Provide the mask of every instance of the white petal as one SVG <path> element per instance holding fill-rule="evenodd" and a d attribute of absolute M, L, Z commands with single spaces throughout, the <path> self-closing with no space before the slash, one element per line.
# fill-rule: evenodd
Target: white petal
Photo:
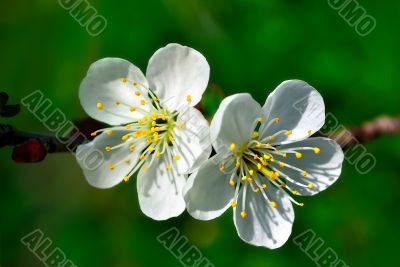
<path fill-rule="evenodd" d="M 202 220 L 210 220 L 219 216 L 230 207 L 230 202 L 234 196 L 234 187 L 229 185 L 229 174 L 223 173 L 219 171 L 219 162 L 216 161 L 216 156 L 208 160 L 205 164 L 201 166 L 199 170 L 190 176 L 184 190 L 184 196 L 186 203 L 187 210 L 194 218 Z"/>
<path fill-rule="evenodd" d="M 283 133 L 276 137 L 275 143 L 295 141 L 296 140 L 301 140 L 316 132 L 323 126 L 325 119 L 325 106 L 321 95 L 312 87 L 304 81 L 296 80 L 290 80 L 282 83 L 269 95 L 263 108 L 262 107 L 265 120 L 260 130 L 260 134 L 263 138 L 274 134 L 282 130 L 290 130 L 294 131 L 291 135 L 287 136 Z M 271 126 L 264 129 L 268 122 L 275 118 L 280 118 L 280 122 L 271 124 Z"/>
<path fill-rule="evenodd" d="M 272 186 L 267 186 L 266 193 L 270 201 L 275 201 L 278 207 L 274 208 L 263 198 L 261 192 L 255 193 L 250 190 L 247 191 L 246 204 L 245 209 L 247 216 L 244 220 L 240 215 L 242 204 L 241 193 L 239 196 L 237 206 L 234 210 L 234 222 L 240 238 L 250 244 L 257 246 L 261 246 L 272 249 L 282 246 L 288 239 L 291 233 L 293 221 L 294 221 L 294 213 L 292 205 L 290 201 L 281 190 L 277 189 Z"/>
<path fill-rule="evenodd" d="M 222 154 L 226 152 L 232 142 L 238 146 L 250 140 L 252 132 L 253 132 L 257 118 L 261 116 L 261 106 L 252 98 L 250 94 L 244 93 L 229 96 L 222 101 L 211 123 L 210 130 L 210 134 L 213 145 L 217 152 Z"/>
<path fill-rule="evenodd" d="M 203 93 L 207 86 L 209 78 L 210 68 L 207 61 L 201 53 L 191 48 L 177 44 L 170 44 L 165 47 L 161 48 L 154 53 L 149 62 L 146 74 L 152 89 L 160 100 L 162 104 L 170 110 L 176 110 L 187 103 L 187 96 L 191 95 L 191 106 L 196 105 L 201 99 Z"/>
<path fill-rule="evenodd" d="M 98 136 L 92 141 L 82 145 L 79 145 L 76 152 L 77 161 L 82 168 L 85 176 L 87 180 L 92 186 L 100 188 L 109 188 L 114 186 L 123 180 L 124 177 L 133 169 L 137 162 L 140 154 L 141 148 L 137 147 L 133 152 L 129 150 L 129 146 L 123 146 L 107 152 L 105 150 L 106 145 L 111 147 L 122 143 L 121 137 L 130 132 L 121 130 L 113 130 L 113 134 L 110 136 L 104 133 Z M 110 170 L 111 163 L 115 165 L 114 170 Z M 123 161 L 129 159 L 129 164 Z"/>
<path fill-rule="evenodd" d="M 313 150 L 295 150 L 302 153 L 302 158 L 298 159 L 292 154 L 287 154 L 287 158 L 276 156 L 276 161 L 280 160 L 286 163 L 294 166 L 307 172 L 307 177 L 302 176 L 300 172 L 286 167 L 278 169 L 295 181 L 305 186 L 299 186 L 288 181 L 287 184 L 290 189 L 298 191 L 299 195 L 313 195 L 324 190 L 335 182 L 340 175 L 344 157 L 341 147 L 333 140 L 328 138 L 316 137 L 293 143 L 282 146 L 278 149 L 282 152 L 285 148 L 306 147 L 317 147 L 321 150 L 319 154 L 315 154 Z M 311 189 L 307 187 L 310 182 L 314 185 Z"/>
<path fill-rule="evenodd" d="M 165 220 L 179 215 L 185 210 L 185 203 L 182 192 L 184 185 L 186 182 L 186 176 L 178 174 L 174 168 L 168 171 L 166 169 L 167 164 L 164 157 L 155 160 L 148 170 L 140 169 L 137 179 L 137 186 L 139 202 L 142 212 L 154 220 Z"/>
<path fill-rule="evenodd" d="M 177 171 L 182 174 L 190 173 L 197 169 L 208 158 L 211 153 L 211 143 L 209 133 L 209 124 L 200 111 L 192 107 L 184 108 L 184 112 L 179 115 L 176 122 L 183 124 L 183 128 L 175 127 L 174 132 L 175 140 L 174 142 L 173 153 L 180 156 L 179 160 L 176 161 Z"/>
<path fill-rule="evenodd" d="M 141 106 L 140 101 L 144 98 L 135 95 L 135 91 L 143 89 L 142 85 L 148 88 L 147 82 L 142 72 L 135 66 L 126 60 L 117 58 L 104 58 L 93 63 L 90 67 L 86 76 L 80 85 L 79 96 L 82 106 L 88 115 L 95 119 L 111 125 L 117 125 L 131 122 L 142 115 L 138 112 L 131 112 L 129 107 L 140 107 L 148 111 L 148 106 Z M 99 101 L 103 106 L 102 110 L 97 108 Z M 128 81 L 124 83 L 120 80 L 125 77 Z M 134 86 L 131 81 L 138 83 L 140 85 Z M 116 102 L 120 102 L 119 106 Z"/>

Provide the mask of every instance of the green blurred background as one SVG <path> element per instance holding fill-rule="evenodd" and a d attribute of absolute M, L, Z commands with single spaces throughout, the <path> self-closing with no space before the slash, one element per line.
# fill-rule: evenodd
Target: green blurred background
<path fill-rule="evenodd" d="M 327 111 L 331 112 L 346 126 L 358 125 L 379 115 L 398 115 L 400 99 L 399 75 L 400 67 L 400 1 L 359 1 L 377 21 L 377 27 L 368 37 L 361 37 L 325 1 L 309 0 L 163 0 L 144 1 L 132 0 L 90 0 L 91 4 L 106 18 L 109 27 L 97 37 L 92 37 L 56 1 L 22 0 L 1 0 L 0 5 L 0 90 L 11 94 L 10 102 L 18 103 L 21 98 L 36 90 L 40 90 L 72 120 L 86 116 L 78 101 L 78 87 L 90 64 L 103 57 L 121 57 L 129 60 L 144 70 L 150 57 L 155 50 L 173 41 L 193 47 L 205 55 L 211 67 L 210 83 L 221 89 L 224 95 L 248 91 L 262 104 L 270 91 L 283 80 L 293 78 L 303 79 L 318 89 L 325 99 Z M 371 172 L 361 176 L 352 165 L 345 163 L 342 176 L 336 184 L 323 193 L 311 198 L 298 198 L 306 204 L 303 208 L 295 207 L 296 218 L 291 239 L 281 249 L 271 250 L 253 247 L 242 242 L 237 236 L 230 211 L 220 218 L 209 222 L 200 222 L 193 219 L 186 213 L 177 219 L 160 222 L 153 221 L 142 214 L 138 206 L 135 180 L 108 190 L 93 189 L 86 182 L 72 154 L 50 155 L 40 164 L 16 164 L 10 158 L 11 148 L 0 149 L 1 246 L 0 265 L 4 267 L 21 266 L 45 266 L 20 242 L 20 238 L 39 227 L 77 266 L 182 266 L 155 238 L 174 225 L 216 266 L 316 266 L 292 241 L 293 237 L 310 228 L 350 266 L 396 266 L 398 261 L 400 216 L 398 211 L 400 180 L 399 174 L 400 148 L 400 136 L 386 136 L 373 141 L 366 147 L 377 159 L 377 164 Z M 45 128 L 26 108 L 17 118 L 1 119 L 1 123 L 10 123 L 21 129 L 46 132 Z M 202 102 L 211 114 L 221 99 L 209 92 Z"/>

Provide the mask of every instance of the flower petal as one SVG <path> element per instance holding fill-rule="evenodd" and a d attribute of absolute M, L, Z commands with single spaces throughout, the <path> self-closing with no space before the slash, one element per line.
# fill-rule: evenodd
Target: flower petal
<path fill-rule="evenodd" d="M 148 111 L 149 107 L 140 105 L 143 94 L 139 96 L 134 95 L 136 90 L 143 91 L 143 86 L 148 88 L 147 82 L 142 72 L 135 66 L 126 60 L 117 58 L 104 58 L 93 63 L 90 67 L 86 76 L 80 85 L 79 96 L 82 106 L 88 115 L 95 119 L 111 125 L 117 125 L 130 122 L 142 116 L 138 111 L 130 111 L 131 106 L 135 108 L 140 107 Z M 97 107 L 98 103 L 102 104 L 101 110 Z M 126 82 L 121 79 L 126 77 Z M 135 87 L 133 81 L 138 84 Z"/>
<path fill-rule="evenodd" d="M 185 202 L 183 198 L 182 191 L 186 181 L 186 176 L 178 174 L 174 168 L 167 171 L 166 168 L 168 164 L 165 157 L 160 157 L 154 161 L 148 170 L 141 169 L 138 174 L 137 181 L 137 186 L 139 202 L 142 212 L 154 220 L 165 220 L 180 215 L 185 209 Z"/>
<path fill-rule="evenodd" d="M 234 196 L 234 187 L 229 185 L 230 175 L 219 171 L 217 157 L 215 156 L 201 166 L 199 170 L 190 176 L 184 190 L 184 196 L 186 203 L 187 210 L 191 216 L 197 219 L 204 220 L 210 220 L 219 216 L 230 207 L 230 202 Z"/>
<path fill-rule="evenodd" d="M 287 181 L 287 184 L 290 189 L 297 191 L 299 195 L 313 195 L 324 190 L 335 182 L 340 175 L 344 156 L 341 147 L 332 139 L 320 137 L 311 138 L 279 147 L 280 152 L 283 153 L 285 149 L 300 147 L 320 148 L 320 151 L 318 155 L 312 150 L 296 149 L 302 154 L 302 158 L 297 158 L 292 154 L 287 154 L 287 159 L 276 155 L 276 161 L 282 161 L 287 164 L 289 164 L 307 172 L 307 176 L 305 178 L 299 171 L 291 169 L 287 167 L 282 168 L 276 167 L 282 172 L 297 183 Z M 312 188 L 307 187 L 311 182 Z M 300 184 L 304 186 L 296 185 Z"/>
<path fill-rule="evenodd" d="M 182 124 L 183 128 L 175 127 L 174 131 L 174 135 L 176 139 L 174 142 L 173 151 L 174 154 L 179 155 L 179 159 L 176 161 L 177 171 L 182 174 L 190 173 L 197 169 L 205 160 L 207 160 L 211 153 L 211 143 L 209 135 L 209 124 L 200 111 L 192 107 L 188 107 L 177 117 L 177 122 Z"/>
<path fill-rule="evenodd" d="M 231 143 L 233 143 L 239 146 L 246 142 L 248 142 L 255 127 L 255 123 L 257 119 L 261 114 L 261 108 L 258 102 L 253 99 L 250 94 L 244 93 L 236 94 L 225 98 L 221 103 L 210 125 L 210 134 L 213 145 L 217 152 L 222 154 L 226 153 Z"/>
<path fill-rule="evenodd" d="M 123 146 L 112 150 L 108 152 L 105 151 L 105 147 L 108 146 L 112 147 L 121 143 L 121 137 L 130 132 L 121 130 L 113 130 L 113 134 L 109 137 L 105 132 L 98 136 L 92 141 L 77 147 L 76 156 L 78 162 L 82 169 L 87 180 L 92 186 L 100 188 L 110 188 L 121 182 L 126 175 L 133 169 L 137 162 L 140 155 L 141 148 L 137 147 L 134 151 L 130 151 L 129 146 Z M 113 163 L 115 169 L 111 170 L 110 167 Z M 128 163 L 123 161 L 129 159 Z"/>
<path fill-rule="evenodd" d="M 265 120 L 260 129 L 260 136 L 264 138 L 283 130 L 292 130 L 292 134 L 287 136 L 283 133 L 276 137 L 275 143 L 287 143 L 291 141 L 295 141 L 304 139 L 316 132 L 323 126 L 325 119 L 325 106 L 321 95 L 312 87 L 304 81 L 296 80 L 289 80 L 282 83 L 269 95 L 263 108 L 262 107 Z M 280 123 L 272 123 L 268 128 L 266 125 L 275 118 L 280 118 Z"/>
<path fill-rule="evenodd" d="M 207 61 L 201 53 L 191 48 L 177 44 L 170 44 L 165 47 L 161 48 L 154 53 L 149 62 L 146 74 L 152 89 L 160 100 L 163 106 L 172 111 L 178 109 L 187 103 L 187 95 L 191 97 L 190 105 L 193 106 L 200 102 L 203 93 L 207 86 L 209 78 L 210 68 Z"/>
<path fill-rule="evenodd" d="M 241 216 L 242 198 L 240 193 L 238 200 L 237 206 L 234 210 L 234 220 L 236 228 L 240 238 L 247 243 L 257 246 L 261 246 L 272 249 L 282 246 L 288 239 L 291 233 L 293 221 L 294 221 L 294 213 L 292 205 L 289 199 L 284 194 L 282 191 L 272 186 L 268 186 L 265 190 L 269 200 L 275 202 L 277 207 L 273 208 L 263 197 L 261 192 L 257 193 L 249 191 L 247 193 L 245 209 L 247 216 L 244 220 Z"/>

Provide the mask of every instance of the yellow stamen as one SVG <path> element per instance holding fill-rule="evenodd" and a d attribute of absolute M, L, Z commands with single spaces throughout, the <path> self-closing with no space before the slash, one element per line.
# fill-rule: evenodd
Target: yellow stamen
<path fill-rule="evenodd" d="M 133 82 L 132 84 L 133 86 L 137 86 L 137 82 Z"/>
<path fill-rule="evenodd" d="M 308 130 L 308 135 L 311 135 L 312 134 L 312 130 Z"/>
<path fill-rule="evenodd" d="M 130 151 L 134 151 L 135 147 L 136 146 L 132 145 L 129 147 Z"/>
<path fill-rule="evenodd" d="M 224 164 L 221 164 L 219 170 L 222 172 L 224 172 L 225 168 Z"/>
<path fill-rule="evenodd" d="M 103 109 L 103 104 L 100 102 L 98 102 L 96 106 L 98 110 L 99 108 L 100 110 Z"/>
<path fill-rule="evenodd" d="M 106 146 L 105 149 L 105 151 L 109 152 L 111 149 L 111 147 L 110 146 Z"/>
<path fill-rule="evenodd" d="M 320 152 L 320 148 L 318 147 L 314 147 L 313 149 L 315 154 L 319 154 Z"/>
<path fill-rule="evenodd" d="M 236 183 L 232 180 L 229 181 L 230 186 L 234 186 L 235 184 Z"/>
<path fill-rule="evenodd" d="M 188 103 L 189 101 L 189 104 L 192 100 L 191 95 L 187 95 L 186 99 Z"/>
<path fill-rule="evenodd" d="M 143 169 L 146 171 L 147 171 L 149 167 L 146 165 L 142 167 L 144 168 Z"/>
<path fill-rule="evenodd" d="M 127 81 L 127 79 L 126 78 L 122 78 L 119 80 L 123 83 L 126 83 Z"/>
<path fill-rule="evenodd" d="M 98 134 L 96 132 L 92 132 L 90 135 L 94 137 L 95 136 Z"/>
<path fill-rule="evenodd" d="M 114 164 L 110 164 L 109 166 L 109 170 L 111 170 L 111 171 L 115 169 L 115 165 Z"/>
<path fill-rule="evenodd" d="M 264 189 L 268 186 L 266 184 L 262 184 L 262 188 Z"/>
<path fill-rule="evenodd" d="M 307 187 L 310 189 L 312 189 L 314 185 L 311 183 L 309 183 Z"/>
<path fill-rule="evenodd" d="M 243 219 L 245 219 L 247 217 L 247 213 L 244 211 L 243 210 L 240 214 Z"/>
<path fill-rule="evenodd" d="M 255 130 L 252 134 L 252 137 L 255 138 L 259 136 L 259 133 L 256 131 Z"/>
<path fill-rule="evenodd" d="M 256 120 L 258 120 L 258 122 L 262 123 L 263 122 L 263 118 L 261 117 L 260 117 Z"/>
<path fill-rule="evenodd" d="M 125 182 L 128 182 L 129 180 L 129 176 L 124 176 L 124 178 L 123 178 Z"/>
<path fill-rule="evenodd" d="M 180 156 L 178 155 L 174 155 L 173 158 L 173 160 L 179 160 L 180 158 Z"/>
<path fill-rule="evenodd" d="M 277 118 L 274 118 L 275 123 L 279 123 L 280 122 L 280 118 L 279 117 L 275 117 Z"/>
<path fill-rule="evenodd" d="M 130 112 L 132 112 L 136 111 L 136 108 L 134 107 L 130 107 L 129 111 L 130 109 Z"/>
<path fill-rule="evenodd" d="M 275 201 L 271 201 L 271 203 L 270 203 L 273 208 L 276 208 L 277 206 L 276 202 Z"/>
<path fill-rule="evenodd" d="M 140 103 L 143 107 L 146 103 L 145 100 L 142 99 L 140 102 Z"/>
<path fill-rule="evenodd" d="M 108 135 L 112 135 L 113 131 L 112 133 L 112 130 L 109 130 L 105 133 Z"/>
<path fill-rule="evenodd" d="M 115 103 L 118 107 L 121 103 L 119 101 L 116 101 Z"/>
<path fill-rule="evenodd" d="M 307 172 L 305 171 L 306 170 L 302 171 L 302 176 L 306 177 L 307 176 Z"/>
<path fill-rule="evenodd" d="M 254 172 L 251 168 L 249 171 L 249 173 L 252 177 L 254 173 Z"/>
<path fill-rule="evenodd" d="M 247 179 L 247 176 L 244 176 L 241 178 L 243 182 L 244 181 Z"/>
<path fill-rule="evenodd" d="M 124 162 L 128 164 L 130 163 L 130 160 L 128 159 L 127 158 Z"/>
<path fill-rule="evenodd" d="M 124 135 L 120 138 L 124 141 L 125 141 L 130 137 L 128 135 Z"/>
<path fill-rule="evenodd" d="M 231 203 L 231 207 L 233 207 L 233 208 L 237 206 L 237 203 L 235 201 L 231 201 L 230 205 Z"/>
<path fill-rule="evenodd" d="M 233 151 L 235 150 L 236 146 L 236 144 L 232 143 L 230 146 L 230 150 Z"/>
<path fill-rule="evenodd" d="M 273 141 L 275 138 L 272 134 L 270 137 L 269 135 L 269 140 Z"/>
<path fill-rule="evenodd" d="M 159 157 L 160 156 L 160 152 L 158 150 L 155 154 L 156 157 Z"/>
<path fill-rule="evenodd" d="M 302 158 L 302 154 L 300 152 L 296 152 L 295 155 L 295 157 L 299 159 L 300 158 Z"/>
<path fill-rule="evenodd" d="M 286 131 L 285 135 L 288 136 L 292 135 L 293 131 L 291 130 L 287 130 L 289 131 Z"/>
<path fill-rule="evenodd" d="M 140 91 L 135 91 L 135 95 L 138 96 L 142 95 L 141 94 Z"/>
<path fill-rule="evenodd" d="M 285 166 L 284 162 L 279 162 L 279 166 L 283 168 Z"/>
<path fill-rule="evenodd" d="M 142 153 L 139 158 L 141 160 L 143 160 L 145 157 L 144 153 L 143 155 Z"/>
<path fill-rule="evenodd" d="M 166 171 L 170 171 L 171 170 L 171 166 L 167 165 L 166 167 Z"/>
<path fill-rule="evenodd" d="M 255 188 L 254 192 L 257 193 L 259 192 L 259 188 Z"/>
<path fill-rule="evenodd" d="M 240 162 L 238 161 L 237 160 L 235 166 L 238 167 L 240 166 Z"/>

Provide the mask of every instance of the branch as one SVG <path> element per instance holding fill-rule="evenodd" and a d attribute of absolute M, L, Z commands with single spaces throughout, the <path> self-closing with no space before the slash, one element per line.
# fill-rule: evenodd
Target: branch
<path fill-rule="evenodd" d="M 339 144 L 341 145 L 343 149 L 347 149 L 357 144 L 365 144 L 381 136 L 386 135 L 392 135 L 400 133 L 400 116 L 398 117 L 381 116 L 371 121 L 365 123 L 359 127 L 357 127 L 346 129 L 342 129 L 324 136 L 328 136 L 333 139 Z"/>

